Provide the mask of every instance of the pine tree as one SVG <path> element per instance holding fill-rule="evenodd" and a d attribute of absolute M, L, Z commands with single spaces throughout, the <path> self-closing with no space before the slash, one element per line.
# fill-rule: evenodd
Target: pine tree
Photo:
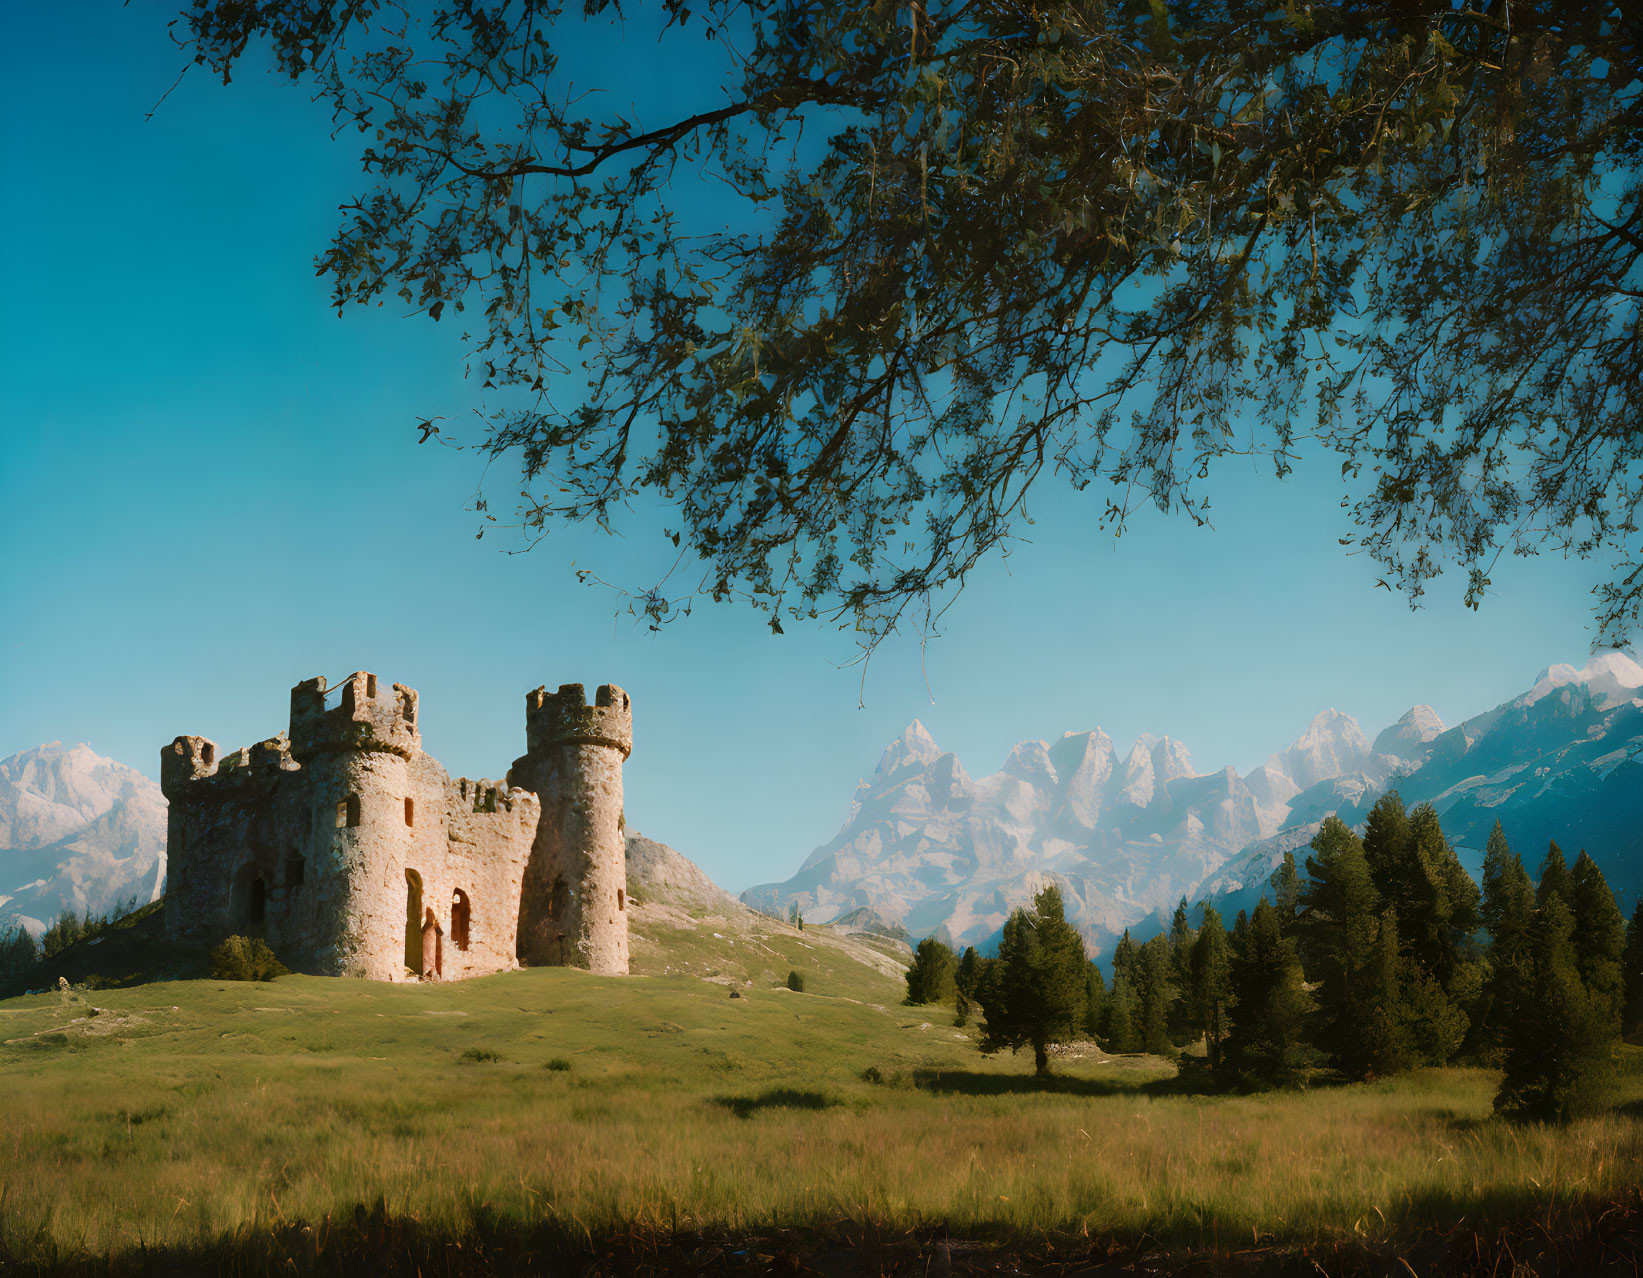
<path fill-rule="evenodd" d="M 1580 977 L 1574 937 L 1575 917 L 1555 888 L 1537 910 L 1530 936 L 1531 961 L 1523 974 L 1525 985 L 1513 998 L 1514 1017 L 1508 1031 L 1503 1080 L 1494 1102 L 1498 1113 L 1520 1120 L 1565 1121 L 1596 1111 L 1606 1101 L 1611 1082 L 1616 1023 L 1603 999 L 1587 990 Z"/>
<path fill-rule="evenodd" d="M 1477 889 L 1466 875 L 1442 831 L 1435 808 L 1423 802 L 1409 816 L 1410 839 L 1403 862 L 1397 868 L 1393 901 L 1399 912 L 1400 930 L 1409 954 L 1420 968 L 1447 989 L 1461 959 L 1458 939 L 1476 928 Z"/>
<path fill-rule="evenodd" d="M 1643 1030 L 1643 901 L 1639 901 L 1627 928 L 1626 943 L 1622 958 L 1623 1007 L 1622 1014 L 1622 1032 L 1627 1041 L 1635 1041 Z"/>
<path fill-rule="evenodd" d="M 905 974 L 907 988 L 906 1003 L 912 1005 L 939 1003 L 952 1001 L 957 991 L 956 980 L 957 959 L 951 948 L 937 938 L 929 937 L 920 941 L 915 951 L 914 960 Z"/>
<path fill-rule="evenodd" d="M 1137 1029 L 1142 1051 L 1165 1056 L 1173 1055 L 1174 1049 L 1169 1032 L 1171 1015 L 1177 997 L 1168 939 L 1163 935 L 1157 935 L 1140 947 L 1135 966 L 1135 981 L 1137 1000 Z"/>
<path fill-rule="evenodd" d="M 1184 951 L 1189 953 L 1194 936 L 1194 931 L 1190 925 L 1188 902 L 1184 895 L 1180 899 L 1173 915 L 1168 935 L 1172 961 L 1177 953 Z M 1185 978 L 1186 968 L 1177 963 L 1177 978 Z"/>
<path fill-rule="evenodd" d="M 1135 965 L 1139 949 L 1126 929 L 1115 947 L 1112 962 L 1112 968 L 1115 980 L 1120 975 L 1130 978 L 1133 987 Z"/>
<path fill-rule="evenodd" d="M 1183 1046 L 1195 1040 L 1202 1032 L 1202 1024 L 1197 1017 L 1195 1005 L 1190 995 L 1192 986 L 1192 956 L 1196 932 L 1190 925 L 1187 901 L 1184 895 L 1180 900 L 1173 916 L 1168 936 L 1172 983 L 1177 995 L 1172 1005 L 1169 1030 L 1172 1043 Z"/>
<path fill-rule="evenodd" d="M 1537 882 L 1536 898 L 1537 906 L 1543 906 L 1551 894 L 1555 893 L 1568 903 L 1571 895 L 1571 887 L 1565 859 L 1557 843 L 1551 840 L 1547 855 L 1542 864 Z"/>
<path fill-rule="evenodd" d="M 1483 974 L 1473 955 L 1470 934 L 1477 926 L 1478 892 L 1445 838 L 1435 810 L 1425 803 L 1406 813 L 1399 793 L 1391 790 L 1374 805 L 1367 818 L 1363 840 L 1364 855 L 1384 908 L 1392 913 L 1404 960 L 1396 965 L 1404 1027 L 1411 1043 L 1420 1042 L 1422 1055 L 1449 1042 L 1457 1010 L 1475 1006 L 1482 992 Z"/>
<path fill-rule="evenodd" d="M 1133 1053 L 1140 1050 L 1140 1042 L 1136 1027 L 1136 1001 L 1133 987 L 1128 975 L 1118 971 L 1114 976 L 1111 988 L 1107 997 L 1101 1038 L 1108 1051 L 1117 1054 Z"/>
<path fill-rule="evenodd" d="M 1302 887 L 1293 851 L 1286 850 L 1281 864 L 1273 873 L 1270 882 L 1275 894 L 1275 904 L 1281 927 L 1287 935 L 1294 923 L 1300 899 Z"/>
<path fill-rule="evenodd" d="M 1085 1004 L 1082 1025 L 1083 1034 L 1090 1039 L 1097 1039 L 1101 1034 L 1105 1021 L 1107 997 L 1105 984 L 1100 970 L 1093 961 L 1086 964 L 1085 973 Z"/>
<path fill-rule="evenodd" d="M 1388 907 L 1377 920 L 1373 948 L 1363 982 L 1363 1014 L 1365 1021 L 1360 1038 L 1366 1077 L 1390 1075 L 1410 1068 L 1416 1057 L 1409 1027 L 1409 1014 L 1402 997 L 1403 975 L 1408 962 L 1403 958 L 1395 908 Z"/>
<path fill-rule="evenodd" d="M 1365 857 L 1384 904 L 1395 912 L 1406 964 L 1401 965 L 1402 999 L 1412 1040 L 1421 1058 L 1438 1064 L 1449 1057 L 1433 1054 L 1457 1051 L 1484 995 L 1485 969 L 1479 960 L 1473 935 L 1479 924 L 1479 893 L 1443 833 L 1437 813 L 1430 804 L 1421 804 L 1405 816 L 1394 792 L 1372 809 L 1364 841 Z"/>
<path fill-rule="evenodd" d="M 1475 1029 L 1476 1052 L 1485 1060 L 1495 1060 L 1504 1049 L 1506 1028 L 1512 1018 L 1511 1000 L 1524 986 L 1523 971 L 1529 962 L 1529 936 L 1534 922 L 1535 890 L 1518 855 L 1511 852 L 1498 820 L 1485 847 L 1481 917 L 1489 938 L 1488 959 L 1489 971 Z"/>
<path fill-rule="evenodd" d="M 1314 995 L 1319 1014 L 1315 1039 L 1334 1065 L 1351 1078 L 1378 1071 L 1369 1035 L 1373 1029 L 1369 1014 L 1374 993 L 1368 984 L 1379 933 L 1379 900 L 1360 841 L 1337 816 L 1328 816 L 1310 845 L 1315 853 L 1306 860 L 1308 878 L 1300 899 L 1307 920 L 1300 943 L 1310 978 L 1319 983 Z"/>
<path fill-rule="evenodd" d="M 1574 920 L 1573 943 L 1578 971 L 1588 991 L 1611 1015 L 1617 1033 L 1624 1001 L 1623 958 L 1626 939 L 1624 918 L 1600 868 L 1583 849 L 1570 872 L 1568 905 Z"/>
<path fill-rule="evenodd" d="M 1207 1055 L 1212 1070 L 1220 1070 L 1222 1063 L 1224 1042 L 1228 1027 L 1227 1010 L 1230 998 L 1230 959 L 1229 942 L 1218 912 L 1206 904 L 1203 920 L 1193 946 L 1191 983 L 1192 1001 L 1204 1030 Z"/>
<path fill-rule="evenodd" d="M 21 984 L 32 975 L 40 957 L 38 947 L 28 932 L 19 926 L 0 933 L 0 988 Z"/>
<path fill-rule="evenodd" d="M 1373 882 L 1383 898 L 1395 906 L 1398 894 L 1395 889 L 1396 871 L 1406 861 L 1410 836 L 1409 821 L 1398 792 L 1392 789 L 1374 804 L 1367 816 L 1362 844 Z"/>
<path fill-rule="evenodd" d="M 985 977 L 986 966 L 989 960 L 981 959 L 974 946 L 968 946 L 959 962 L 955 974 L 956 998 L 956 1012 L 954 1024 L 961 1027 L 967 1024 L 976 1006 L 977 1000 L 977 991 Z"/>
<path fill-rule="evenodd" d="M 1409 1043 L 1417 1063 L 1436 1066 L 1447 1064 L 1456 1056 L 1465 1041 L 1470 1025 L 1469 1017 L 1433 974 L 1407 959 L 1402 968 L 1399 994 Z"/>
<path fill-rule="evenodd" d="M 974 946 L 967 946 L 959 962 L 955 975 L 955 983 L 959 992 L 973 1001 L 982 976 L 985 961 L 980 956 Z"/>
<path fill-rule="evenodd" d="M 1115 948 L 1111 962 L 1112 982 L 1107 1004 L 1104 1038 L 1110 1051 L 1117 1053 L 1133 1053 L 1142 1050 L 1138 1026 L 1139 1012 L 1135 973 L 1139 951 L 1126 928 Z"/>
<path fill-rule="evenodd" d="M 1079 1029 L 1086 1004 L 1085 975 L 1086 957 L 1082 938 L 1065 919 L 1060 889 L 1052 884 L 1037 894 L 1032 911 L 1016 909 L 1007 920 L 1001 936 L 999 954 L 979 992 L 985 1023 L 981 1046 L 983 1053 L 1032 1046 L 1038 1075 L 1049 1073 L 1048 1044 L 1070 1040 Z"/>
<path fill-rule="evenodd" d="M 1516 946 L 1525 940 L 1530 926 L 1535 902 L 1534 886 L 1530 881 L 1519 857 L 1511 851 L 1501 824 L 1497 821 L 1486 843 L 1483 871 L 1482 897 L 1480 913 L 1483 927 L 1489 934 L 1492 950 L 1503 945 Z"/>
<path fill-rule="evenodd" d="M 1226 1060 L 1233 1074 L 1248 1085 L 1266 1087 L 1284 1086 L 1299 1079 L 1301 1068 L 1301 1034 L 1308 1005 L 1292 940 L 1283 936 L 1278 912 L 1262 897 L 1253 915 L 1235 931 L 1230 964 L 1230 983 L 1234 1005 L 1234 1020 L 1226 1045 Z"/>

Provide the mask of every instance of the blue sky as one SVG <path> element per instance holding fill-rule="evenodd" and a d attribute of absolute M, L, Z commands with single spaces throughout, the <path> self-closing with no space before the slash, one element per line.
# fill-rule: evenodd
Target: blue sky
<path fill-rule="evenodd" d="M 302 92 L 249 73 L 228 89 L 190 72 L 152 119 L 143 118 L 180 69 L 161 4 L 76 3 L 0 10 L 0 259 L 9 297 L 0 326 L 0 757 L 49 739 L 80 741 L 156 776 L 158 747 L 185 731 L 235 747 L 283 727 L 290 684 L 364 668 L 422 691 L 424 745 L 455 774 L 500 776 L 523 745 L 523 693 L 541 683 L 619 681 L 635 698 L 637 748 L 626 775 L 630 826 L 678 847 L 730 889 L 785 876 L 839 825 L 857 779 L 914 716 L 974 774 L 995 770 L 1016 740 L 1103 726 L 1123 748 L 1144 730 L 1183 739 L 1200 769 L 1254 766 L 1331 704 L 1356 716 L 1371 735 L 1420 700 L 1453 723 L 1527 688 L 1541 665 L 1586 657 L 1594 566 L 1552 558 L 1503 564 L 1479 614 L 1461 606 L 1459 578 L 1444 578 L 1422 612 L 1374 585 L 1374 566 L 1337 546 L 1347 527 L 1328 460 L 1306 464 L 1284 484 L 1251 466 L 1220 471 L 1214 530 L 1148 514 L 1117 541 L 1097 528 L 1097 501 L 1046 485 L 1026 544 L 980 570 L 927 646 L 911 635 L 886 642 L 863 673 L 849 632 L 790 625 L 781 637 L 745 608 L 709 606 L 653 635 L 601 590 L 576 584 L 573 564 L 636 585 L 652 579 L 673 553 L 638 522 L 627 540 L 568 530 L 526 554 L 504 534 L 475 540 L 474 491 L 506 498 L 514 478 L 465 453 L 415 444 L 418 417 L 463 418 L 475 401 L 455 331 L 387 309 L 334 313 L 311 261 L 333 231 L 336 204 L 362 189 L 353 137 L 330 140 L 328 116 Z"/>

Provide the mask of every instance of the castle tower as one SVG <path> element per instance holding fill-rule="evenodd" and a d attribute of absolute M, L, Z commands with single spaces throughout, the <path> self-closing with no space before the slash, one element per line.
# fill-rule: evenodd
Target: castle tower
<path fill-rule="evenodd" d="M 322 848 L 322 933 L 332 940 L 320 956 L 319 970 L 383 980 L 401 979 L 413 946 L 410 931 L 420 940 L 422 904 L 418 899 L 415 924 L 407 926 L 407 881 L 419 884 L 422 862 L 432 859 L 431 851 L 419 848 L 429 832 L 414 826 L 413 798 L 420 791 L 409 765 L 420 753 L 417 692 L 398 684 L 380 691 L 376 675 L 357 671 L 334 690 L 321 678 L 309 679 L 291 689 L 289 751 L 302 769 L 316 850 Z M 339 694 L 337 705 L 326 706 L 328 695 Z"/>
<path fill-rule="evenodd" d="M 513 763 L 508 782 L 538 794 L 543 807 L 524 878 L 517 943 L 520 960 L 532 964 L 576 966 L 603 974 L 627 974 L 629 965 L 622 767 L 632 750 L 632 719 L 629 695 L 613 684 L 599 687 L 593 706 L 586 705 L 582 684 L 569 684 L 550 694 L 541 686 L 526 696 L 527 753 Z"/>

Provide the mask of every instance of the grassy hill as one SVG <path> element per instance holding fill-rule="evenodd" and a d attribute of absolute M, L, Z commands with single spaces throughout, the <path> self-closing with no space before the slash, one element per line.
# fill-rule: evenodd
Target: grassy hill
<path fill-rule="evenodd" d="M 983 1057 L 947 1012 L 903 1006 L 893 942 L 795 929 L 745 910 L 661 853 L 633 860 L 635 972 L 627 979 L 545 968 L 450 985 L 394 985 L 298 976 L 256 986 L 197 979 L 23 996 L 0 1002 L 0 1267 L 53 1272 L 192 1268 L 295 1272 L 520 1273 L 557 1254 L 610 1272 L 860 1269 L 865 1246 L 885 1272 L 983 1271 L 1004 1263 L 1060 1273 L 1070 1261 L 1166 1254 L 1216 1273 L 1322 1261 L 1324 1272 L 1396 1272 L 1395 1257 L 1443 1256 L 1459 1272 L 1488 1272 L 1503 1248 L 1540 1258 L 1538 1272 L 1591 1272 L 1597 1260 L 1637 1260 L 1636 1186 L 1643 1181 L 1643 1052 L 1626 1048 L 1621 1110 L 1566 1128 L 1512 1128 L 1491 1117 L 1492 1073 L 1436 1070 L 1375 1084 L 1253 1097 L 1191 1095 L 1161 1059 L 1107 1057 L 1086 1043 L 1055 1057 L 1056 1078 L 1035 1081 L 1029 1060 Z M 805 994 L 781 987 L 792 968 L 806 973 Z"/>

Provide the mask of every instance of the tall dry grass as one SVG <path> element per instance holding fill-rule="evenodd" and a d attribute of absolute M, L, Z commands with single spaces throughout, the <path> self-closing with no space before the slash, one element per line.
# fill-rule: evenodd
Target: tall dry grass
<path fill-rule="evenodd" d="M 1030 1077 L 1030 1062 L 980 1058 L 968 1036 L 913 1009 L 769 990 L 736 1000 L 696 980 L 609 980 L 539 970 L 447 988 L 400 988 L 292 977 L 261 988 L 193 982 L 84 996 L 92 1003 L 48 996 L 0 1003 L 0 1233 L 15 1255 L 46 1246 L 71 1254 L 106 1256 L 348 1216 L 363 1202 L 454 1237 L 483 1221 L 601 1233 L 615 1229 L 768 1230 L 850 1221 L 984 1238 L 1027 1234 L 1143 1238 L 1187 1248 L 1354 1238 L 1376 1242 L 1455 1223 L 1511 1220 L 1622 1194 L 1643 1182 L 1640 1052 L 1627 1054 L 1625 1109 L 1566 1128 L 1511 1128 L 1489 1112 L 1495 1076 L 1475 1070 L 1432 1071 L 1371 1085 L 1252 1097 L 1176 1095 L 1168 1065 L 1145 1059 L 1063 1058 L 1048 1088 Z M 862 1080 L 870 1065 L 888 1082 Z"/>

